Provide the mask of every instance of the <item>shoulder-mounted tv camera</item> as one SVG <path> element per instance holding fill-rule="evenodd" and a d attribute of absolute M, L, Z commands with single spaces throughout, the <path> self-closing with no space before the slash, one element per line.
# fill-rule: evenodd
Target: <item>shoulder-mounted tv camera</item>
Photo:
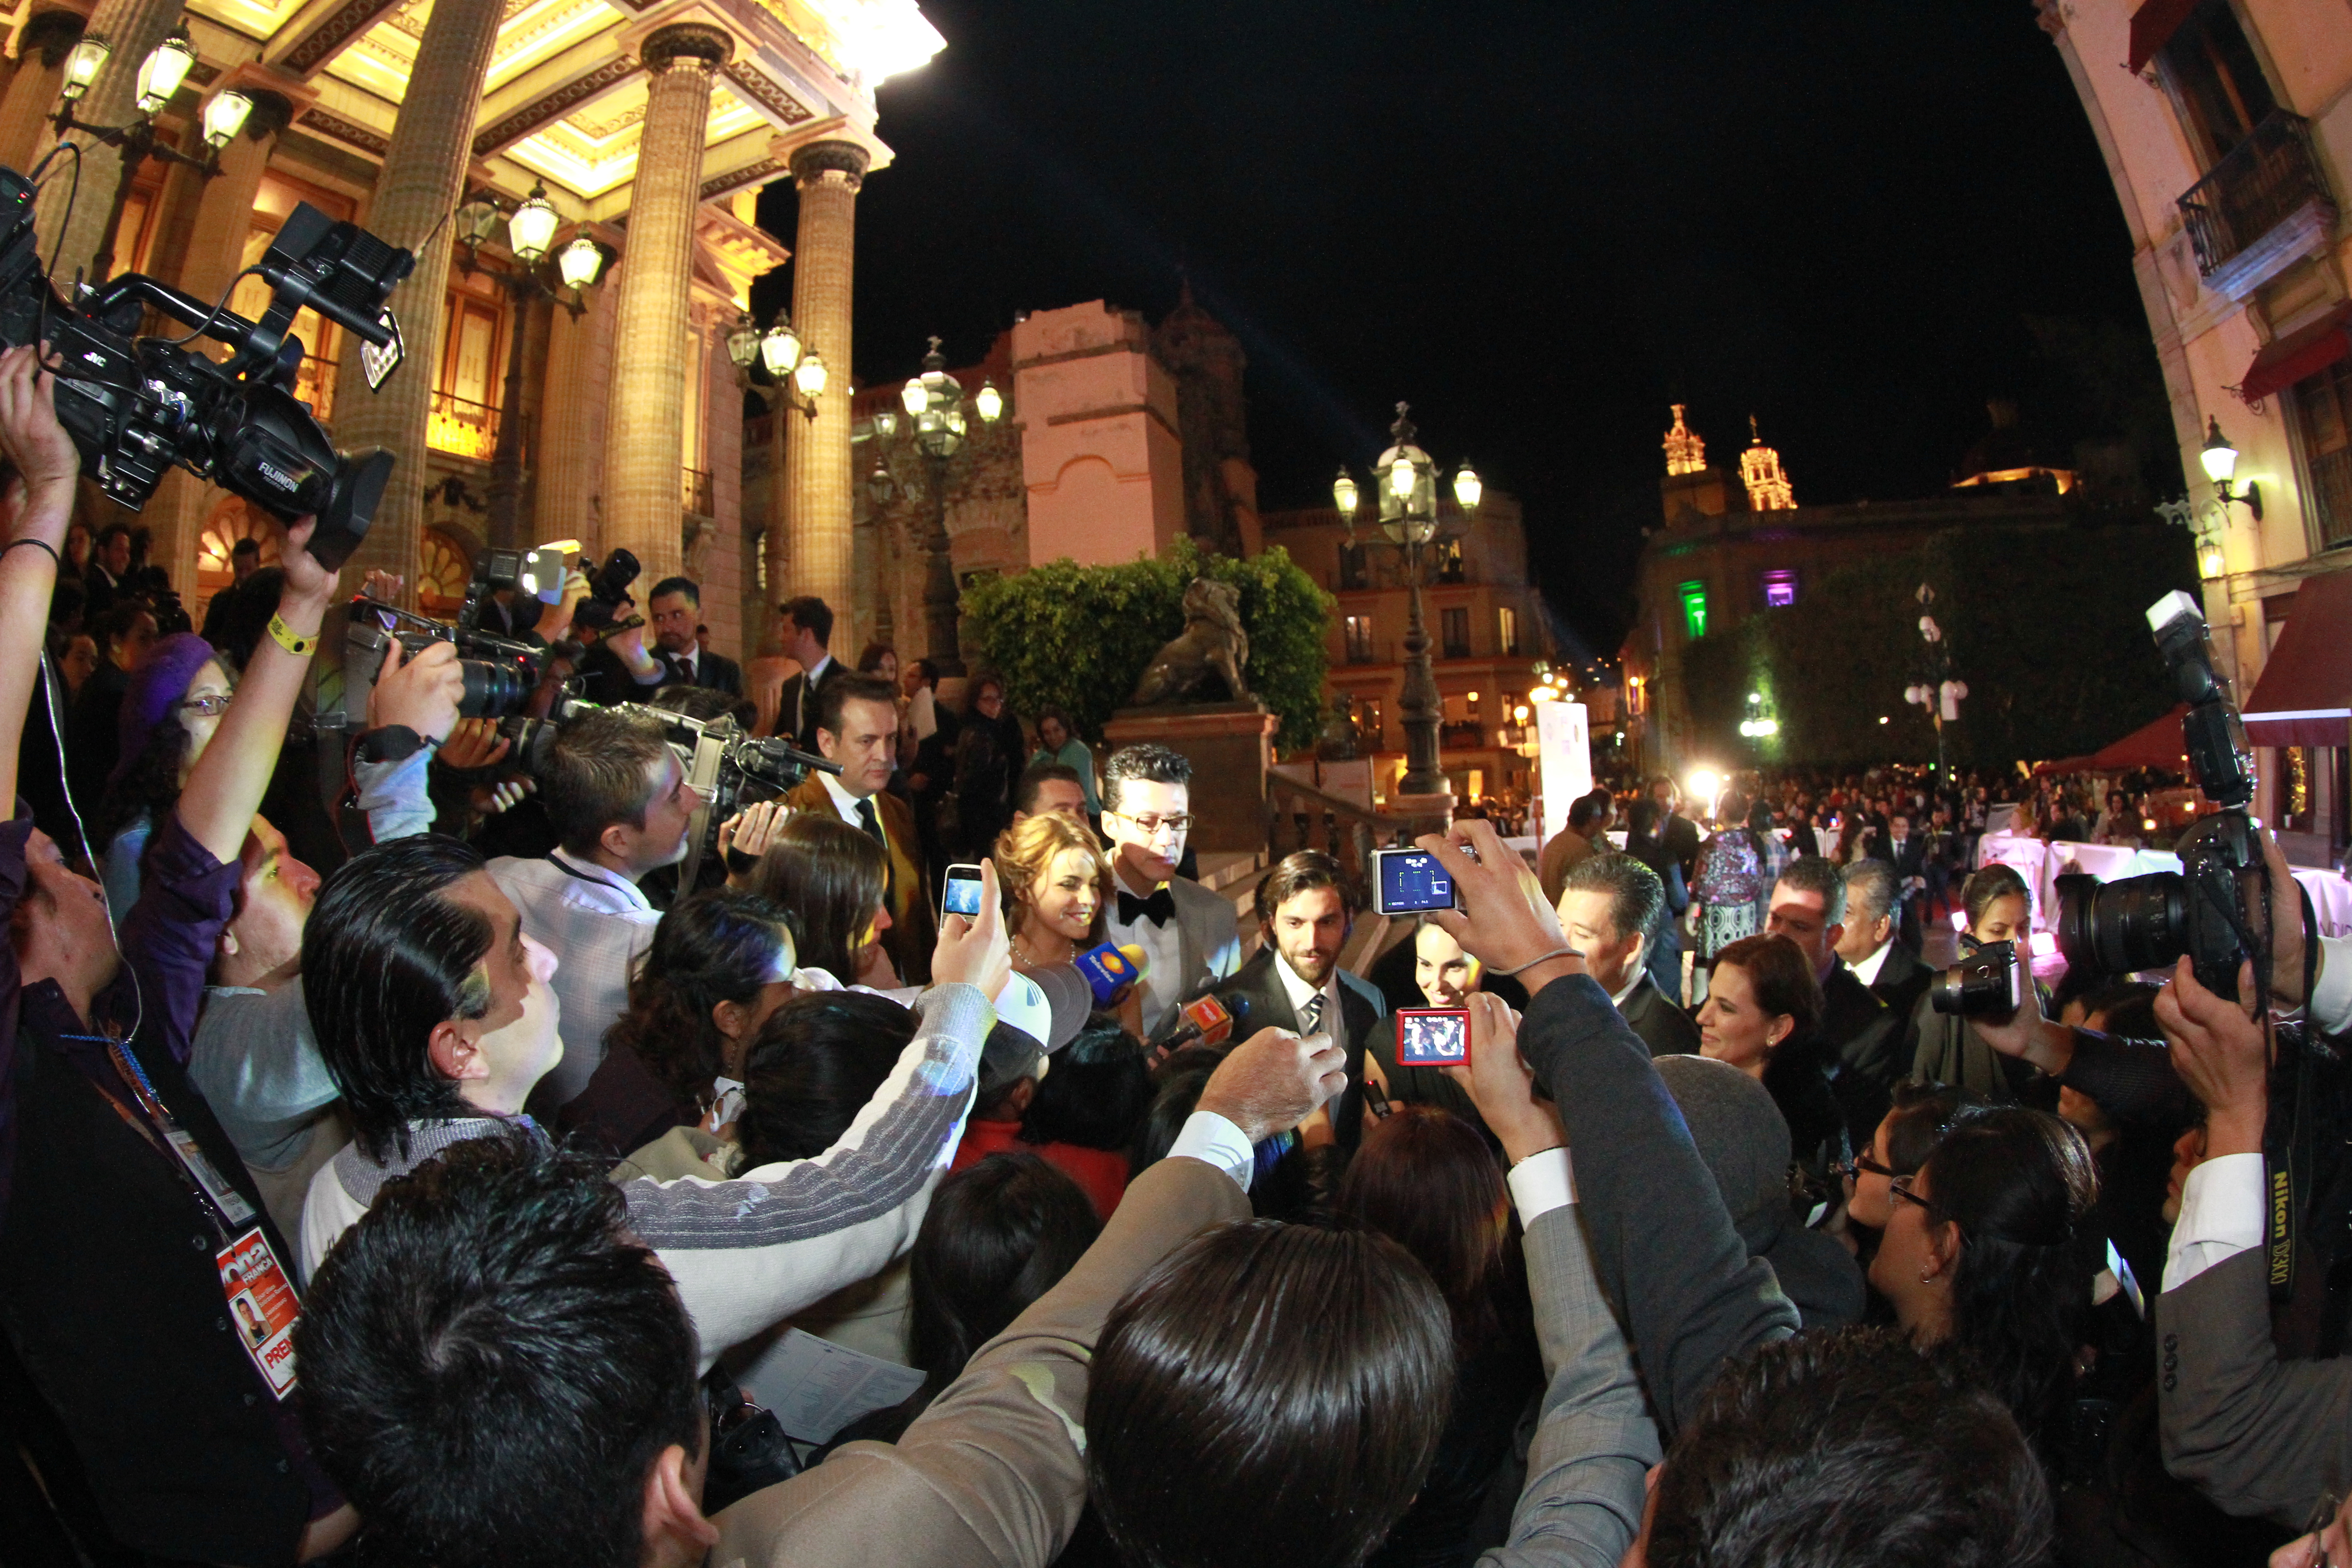
<path fill-rule="evenodd" d="M 414 254 L 305 204 L 297 205 L 256 268 L 273 290 L 270 307 L 257 322 L 189 296 L 150 277 L 130 272 L 60 299 L 42 268 L 33 215 L 36 188 L 23 174 L 0 167 L 0 347 L 46 342 L 58 361 L 55 411 L 81 454 L 84 470 L 110 500 L 132 510 L 142 508 L 169 468 L 176 466 L 242 497 L 286 522 L 313 513 L 319 521 L 308 549 L 329 569 L 340 568 L 364 538 L 394 468 L 393 455 L 380 448 L 341 455 L 310 409 L 292 394 L 305 346 L 290 331 L 296 312 L 307 307 L 359 335 L 368 385 L 379 388 L 404 355 L 400 329 L 384 300 L 414 267 Z M 190 329 L 184 340 L 141 336 L 138 329 L 150 308 Z M 231 355 L 219 363 L 182 345 L 200 335 L 229 347 Z"/>

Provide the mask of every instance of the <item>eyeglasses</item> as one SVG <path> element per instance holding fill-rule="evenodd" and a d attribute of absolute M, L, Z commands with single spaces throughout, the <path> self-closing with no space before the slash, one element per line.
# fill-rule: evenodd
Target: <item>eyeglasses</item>
<path fill-rule="evenodd" d="M 1895 1177 L 1890 1184 L 1890 1191 L 1895 1197 L 1917 1205 L 1925 1212 L 1932 1212 L 1933 1205 L 1929 1200 L 1917 1194 L 1911 1190 L 1911 1183 L 1916 1178 L 1910 1176 Z"/>
<path fill-rule="evenodd" d="M 1832 1167 L 1836 1173 L 1849 1180 L 1858 1180 L 1860 1175 L 1864 1173 L 1895 1179 L 1897 1174 L 1867 1154 L 1858 1153 L 1847 1161 Z"/>
<path fill-rule="evenodd" d="M 1129 816 L 1123 813 L 1108 813 L 1129 822 L 1147 838 L 1157 838 L 1163 830 L 1178 836 L 1187 835 L 1196 820 L 1192 815 L 1178 815 L 1162 817 L 1145 816 Z"/>
<path fill-rule="evenodd" d="M 182 700 L 173 704 L 173 709 L 191 712 L 206 717 L 215 717 L 226 711 L 233 700 L 233 693 L 225 693 Z"/>

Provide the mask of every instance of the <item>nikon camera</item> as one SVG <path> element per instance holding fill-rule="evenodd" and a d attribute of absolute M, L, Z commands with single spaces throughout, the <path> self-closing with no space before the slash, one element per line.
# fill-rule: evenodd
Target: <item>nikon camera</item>
<path fill-rule="evenodd" d="M 141 274 L 129 272 L 61 300 L 42 268 L 33 215 L 36 188 L 23 174 L 0 167 L 0 347 L 46 342 L 59 359 L 55 411 L 81 454 L 84 470 L 110 500 L 134 511 L 143 507 L 169 467 L 177 466 L 251 501 L 284 521 L 317 514 L 310 552 L 330 569 L 339 569 L 365 536 L 393 469 L 394 457 L 381 448 L 339 455 L 323 426 L 292 393 L 305 345 L 289 331 L 296 313 L 307 306 L 360 336 L 370 389 L 380 387 L 403 356 L 399 327 L 384 300 L 414 267 L 414 255 L 305 204 L 298 205 L 256 268 L 274 290 L 270 306 L 257 323 Z M 219 363 L 169 339 L 138 335 L 149 308 L 234 351 Z"/>

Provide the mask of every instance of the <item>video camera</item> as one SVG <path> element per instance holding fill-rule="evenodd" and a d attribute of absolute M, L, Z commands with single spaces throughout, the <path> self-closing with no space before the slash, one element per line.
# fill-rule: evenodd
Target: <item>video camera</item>
<path fill-rule="evenodd" d="M 626 704 L 605 710 L 568 694 L 559 699 L 550 719 L 512 716 L 500 722 L 500 734 L 511 742 L 510 764 L 536 776 L 543 770 L 550 747 L 563 726 L 586 713 L 606 710 L 643 714 L 659 721 L 690 785 L 699 791 L 704 803 L 689 819 L 688 855 L 680 869 L 679 889 L 693 889 L 702 859 L 715 846 L 718 826 L 749 804 L 784 793 L 814 771 L 839 774 L 840 764 L 799 750 L 782 739 L 756 737 L 743 732 L 730 715 L 704 721 L 642 704 Z"/>
<path fill-rule="evenodd" d="M 314 513 L 319 521 L 308 550 L 331 570 L 340 568 L 365 537 L 394 467 L 394 456 L 379 447 L 344 456 L 293 390 L 305 346 L 289 330 L 299 310 L 310 308 L 362 337 L 363 367 L 371 390 L 380 387 L 404 356 L 400 328 L 384 300 L 414 267 L 415 256 L 305 203 L 297 205 L 256 268 L 273 289 L 271 305 L 257 323 L 191 297 L 146 275 L 127 273 L 60 300 L 43 268 L 34 221 L 35 185 L 24 174 L 0 167 L 0 347 L 45 342 L 59 361 L 54 406 L 89 472 L 110 500 L 133 510 L 142 508 L 172 465 L 219 485 L 286 521 Z M 219 363 L 169 339 L 138 335 L 150 307 L 234 351 Z"/>
<path fill-rule="evenodd" d="M 457 646 L 465 685 L 458 710 L 462 717 L 508 718 L 529 703 L 551 652 L 577 661 L 582 650 L 576 641 L 541 647 L 483 630 L 486 607 L 499 591 L 512 589 L 551 605 L 562 601 L 572 542 L 566 541 L 525 551 L 489 549 L 478 554 L 466 596 L 453 623 L 443 623 L 363 595 L 353 600 L 344 641 L 345 693 L 354 689 L 350 671 L 364 671 L 370 685 L 380 676 L 388 645 L 397 640 L 411 658 L 437 641 Z M 575 610 L 574 622 L 594 618 L 607 628 L 642 568 L 631 552 L 616 548 L 589 581 L 590 594 Z"/>
<path fill-rule="evenodd" d="M 2179 697 L 2189 705 L 2182 725 L 2191 773 L 2205 797 L 2224 808 L 2196 822 L 2177 844 L 2182 872 L 2158 872 L 2102 884 L 2086 874 L 2058 878 L 2057 941 L 2073 972 L 2113 975 L 2168 967 L 2186 954 L 2200 984 L 2220 994 L 2236 996 L 2238 967 L 2250 958 L 2267 978 L 2270 885 L 2255 828 L 2245 809 L 2255 795 L 2252 757 L 2227 681 L 2216 669 L 2205 619 L 2191 596 L 2176 589 L 2146 613 Z"/>

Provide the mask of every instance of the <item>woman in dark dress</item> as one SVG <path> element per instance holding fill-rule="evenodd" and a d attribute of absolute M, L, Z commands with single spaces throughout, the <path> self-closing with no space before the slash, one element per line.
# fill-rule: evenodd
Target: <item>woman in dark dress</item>
<path fill-rule="evenodd" d="M 957 860 L 975 863 L 987 855 L 1011 819 L 1009 759 L 1018 759 L 1019 747 L 1007 748 L 1004 740 L 1005 699 L 1002 682 L 991 675 L 975 679 L 956 744 L 954 770 L 956 831 L 953 840 Z"/>

